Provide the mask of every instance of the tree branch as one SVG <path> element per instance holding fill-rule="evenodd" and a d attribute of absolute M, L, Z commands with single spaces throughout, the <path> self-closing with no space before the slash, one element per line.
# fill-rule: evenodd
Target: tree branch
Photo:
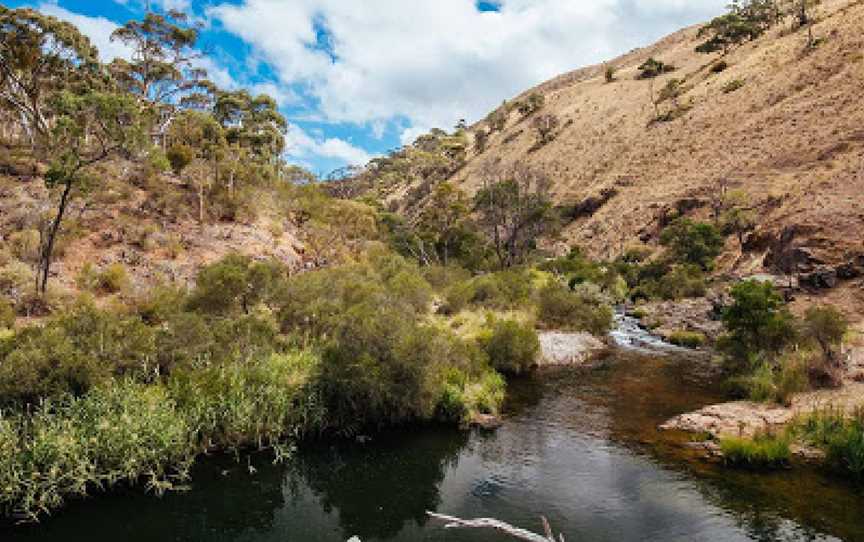
<path fill-rule="evenodd" d="M 527 530 L 515 527 L 502 521 L 490 518 L 482 518 L 467 520 L 427 511 L 427 515 L 432 518 L 448 522 L 444 528 L 487 528 L 497 530 L 514 538 L 530 542 L 564 542 L 564 535 L 560 535 L 557 541 L 552 533 L 547 520 L 541 516 L 546 534 L 546 536 L 540 535 Z"/>

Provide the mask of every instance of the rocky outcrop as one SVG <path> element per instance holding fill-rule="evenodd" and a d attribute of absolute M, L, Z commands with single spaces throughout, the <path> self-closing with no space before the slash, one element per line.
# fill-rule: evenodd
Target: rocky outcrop
<path fill-rule="evenodd" d="M 722 304 L 723 300 L 718 296 L 711 297 L 652 302 L 644 303 L 629 311 L 631 315 L 638 315 L 641 325 L 649 329 L 655 334 L 667 340 L 676 332 L 681 331 L 697 332 L 703 334 L 709 342 L 713 342 L 723 333 L 723 327 L 719 319 L 718 305 Z"/>
<path fill-rule="evenodd" d="M 539 367 L 574 365 L 583 363 L 605 348 L 605 344 L 591 334 L 584 332 L 569 333 L 557 332 L 543 332 L 539 334 L 541 349 L 541 355 L 538 363 Z"/>

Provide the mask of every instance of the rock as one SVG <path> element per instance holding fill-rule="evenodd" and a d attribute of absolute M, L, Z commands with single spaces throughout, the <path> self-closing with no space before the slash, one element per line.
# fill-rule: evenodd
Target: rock
<path fill-rule="evenodd" d="M 836 270 L 828 267 L 822 267 L 812 272 L 799 277 L 800 282 L 802 285 L 817 289 L 830 289 L 836 287 L 838 282 L 838 274 Z"/>
<path fill-rule="evenodd" d="M 561 332 L 541 332 L 539 336 L 541 348 L 541 356 L 538 366 L 560 366 L 581 364 L 597 352 L 605 348 L 605 344 L 597 338 L 586 332 L 571 333 Z"/>
<path fill-rule="evenodd" d="M 469 426 L 487 430 L 493 430 L 499 428 L 503 423 L 500 417 L 488 414 L 477 414 L 469 421 Z"/>
<path fill-rule="evenodd" d="M 792 410 L 781 406 L 756 403 L 745 401 L 737 401 L 711 405 L 694 412 L 682 414 L 671 419 L 659 426 L 659 430 L 676 430 L 693 433 L 708 434 L 714 437 L 727 436 L 741 436 L 752 437 L 757 431 L 778 429 L 790 421 L 794 414 Z"/>

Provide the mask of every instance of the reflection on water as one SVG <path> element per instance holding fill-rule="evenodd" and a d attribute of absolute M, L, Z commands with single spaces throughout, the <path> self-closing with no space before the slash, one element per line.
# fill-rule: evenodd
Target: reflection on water
<path fill-rule="evenodd" d="M 43 525 L 0 532 L 0 541 L 99 540 L 311 541 L 343 541 L 355 534 L 365 540 L 413 540 L 484 541 L 501 540 L 495 533 L 446 530 L 423 517 L 427 508 L 464 517 L 492 516 L 536 530 L 541 513 L 571 540 L 864 540 L 864 499 L 856 489 L 807 469 L 764 474 L 745 473 L 687 460 L 681 449 L 654 429 L 668 417 L 721 398 L 717 389 L 705 383 L 706 358 L 668 351 L 661 356 L 633 350 L 614 352 L 591 368 L 557 370 L 512 383 L 506 424 L 494 433 L 467 433 L 434 427 L 388 433 L 365 443 L 321 443 L 305 446 L 289 465 L 273 466 L 264 453 L 249 459 L 258 472 L 251 474 L 245 459 L 214 458 L 201 463 L 190 491 L 157 499 L 134 492 L 77 503 Z"/>

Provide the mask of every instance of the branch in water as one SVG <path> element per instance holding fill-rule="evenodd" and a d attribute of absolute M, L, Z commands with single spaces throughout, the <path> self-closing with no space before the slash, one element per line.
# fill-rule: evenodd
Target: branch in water
<path fill-rule="evenodd" d="M 513 526 L 499 520 L 488 518 L 482 518 L 467 520 L 427 511 L 427 514 L 432 518 L 442 520 L 448 522 L 444 528 L 488 528 L 498 530 L 514 538 L 531 542 L 565 542 L 563 534 L 559 534 L 559 539 L 556 539 L 552 532 L 548 522 L 545 517 L 541 517 L 546 535 L 544 536 L 519 528 Z"/>

